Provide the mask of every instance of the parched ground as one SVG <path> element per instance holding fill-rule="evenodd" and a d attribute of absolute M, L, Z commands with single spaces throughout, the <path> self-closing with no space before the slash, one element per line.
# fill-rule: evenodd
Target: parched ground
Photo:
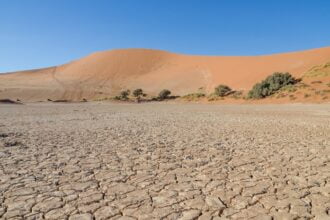
<path fill-rule="evenodd" d="M 118 104 L 96 103 L 68 104 L 41 104 L 0 105 L 0 218 L 7 219 L 196 219 L 330 219 L 330 105 L 208 105 L 186 104 Z"/>

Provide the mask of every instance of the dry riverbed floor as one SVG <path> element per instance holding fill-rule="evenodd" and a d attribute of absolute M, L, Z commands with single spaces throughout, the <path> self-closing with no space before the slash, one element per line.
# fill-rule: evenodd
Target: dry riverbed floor
<path fill-rule="evenodd" d="M 258 219 L 330 219 L 330 104 L 314 105 L 234 105 L 180 104 L 160 103 L 136 104 L 85 103 L 75 104 L 38 103 L 22 105 L 0 105 L 0 219 L 73 219 L 77 220 L 102 219 Z"/>

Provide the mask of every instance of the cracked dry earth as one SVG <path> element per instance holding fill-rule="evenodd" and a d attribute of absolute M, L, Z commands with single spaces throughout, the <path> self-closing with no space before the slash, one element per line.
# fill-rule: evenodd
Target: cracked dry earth
<path fill-rule="evenodd" d="M 0 105 L 0 219 L 68 219 L 72 220 L 107 219 L 194 219 L 200 220 L 217 219 L 330 219 L 330 105 L 208 105 L 186 104 L 120 104 L 98 103 L 64 104 L 38 104 L 21 105 Z"/>

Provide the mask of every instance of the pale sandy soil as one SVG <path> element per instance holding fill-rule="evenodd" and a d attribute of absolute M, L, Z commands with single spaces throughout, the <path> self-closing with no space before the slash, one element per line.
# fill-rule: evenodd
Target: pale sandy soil
<path fill-rule="evenodd" d="M 41 103 L 22 105 L 0 105 L 0 218 L 7 219 L 204 219 L 330 219 L 330 105 L 206 105 L 184 104 L 116 104 L 102 103 L 60 104 Z"/>

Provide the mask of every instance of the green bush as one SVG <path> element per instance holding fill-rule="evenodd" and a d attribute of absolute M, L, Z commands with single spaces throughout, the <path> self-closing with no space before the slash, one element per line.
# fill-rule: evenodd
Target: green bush
<path fill-rule="evenodd" d="M 161 91 L 158 96 L 159 99 L 162 100 L 169 98 L 169 96 L 171 93 L 171 91 L 166 89 L 165 89 Z"/>
<path fill-rule="evenodd" d="M 259 99 L 269 96 L 273 94 L 277 91 L 285 86 L 290 85 L 292 85 L 298 82 L 298 80 L 288 73 L 281 73 L 277 72 L 266 78 L 266 79 L 259 83 L 255 84 L 248 94 L 248 98 Z"/>
<path fill-rule="evenodd" d="M 123 90 L 125 91 L 121 91 L 120 94 L 119 99 L 122 100 L 127 100 L 129 95 L 130 95 L 130 90 Z"/>
<path fill-rule="evenodd" d="M 214 94 L 218 96 L 223 97 L 231 93 L 232 89 L 226 85 L 220 85 L 216 87 L 214 93 Z"/>
<path fill-rule="evenodd" d="M 144 95 L 144 94 L 142 89 L 135 89 L 133 92 L 133 96 L 139 98 L 141 98 L 139 97 Z"/>

